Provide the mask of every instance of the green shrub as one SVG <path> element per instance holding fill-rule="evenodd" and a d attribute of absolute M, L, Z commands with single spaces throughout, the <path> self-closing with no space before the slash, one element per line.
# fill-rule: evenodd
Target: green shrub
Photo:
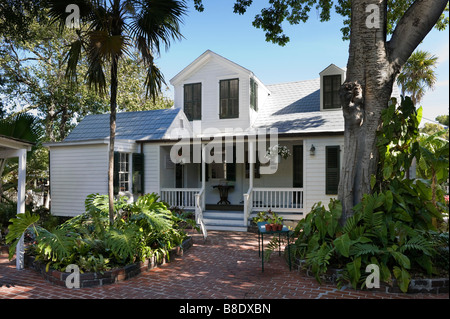
<path fill-rule="evenodd" d="M 89 195 L 85 202 L 86 212 L 70 219 L 50 231 L 38 225 L 39 215 L 27 213 L 12 219 L 9 233 L 7 238 L 8 242 L 13 242 L 10 251 L 10 259 L 13 255 L 17 239 L 26 231 L 30 234 L 34 242 L 28 249 L 35 257 L 54 269 L 63 270 L 70 264 L 77 264 L 82 271 L 102 271 L 121 266 L 155 256 L 159 259 L 168 256 L 169 250 L 182 244 L 187 235 L 177 224 L 185 221 L 182 214 L 173 214 L 163 202 L 159 201 L 159 196 L 153 193 L 141 196 L 135 203 L 128 204 L 126 196 L 115 200 L 115 219 L 113 225 L 109 224 L 108 205 L 108 196 L 95 194 Z"/>
<path fill-rule="evenodd" d="M 340 202 L 332 199 L 327 210 L 321 203 L 316 204 L 306 218 L 299 222 L 296 228 L 295 254 L 304 260 L 319 281 L 329 267 L 341 269 L 340 284 L 348 282 L 355 288 L 364 286 L 367 275 L 365 271 L 367 265 L 376 264 L 379 268 L 381 281 L 389 283 L 395 278 L 401 290 L 406 292 L 412 275 L 423 275 L 430 276 L 444 273 L 448 274 L 449 265 L 448 248 L 448 230 L 443 233 L 437 227 L 443 219 L 444 214 L 448 214 L 448 206 L 444 204 L 444 192 L 437 185 L 448 176 L 448 141 L 435 141 L 439 136 L 431 136 L 419 142 L 419 132 L 418 127 L 421 117 L 421 108 L 416 110 L 410 98 L 405 97 L 398 106 L 395 101 L 382 113 L 383 125 L 378 134 L 379 163 L 376 176 L 371 176 L 372 194 L 365 194 L 361 202 L 353 208 L 353 215 L 341 225 L 342 208 Z M 415 157 L 420 164 L 424 158 L 428 159 L 437 158 L 428 163 L 427 169 L 432 173 L 425 179 L 409 180 L 406 173 Z"/>
<path fill-rule="evenodd" d="M 397 196 L 391 190 L 380 194 L 365 195 L 361 203 L 355 207 L 353 216 L 342 227 L 338 222 L 342 212 L 340 202 L 331 200 L 328 210 L 320 203 L 315 205 L 311 212 L 298 224 L 295 231 L 298 238 L 295 244 L 297 256 L 306 261 L 306 266 L 310 267 L 319 282 L 330 267 L 342 269 L 340 284 L 348 282 L 355 288 L 364 287 L 366 276 L 365 270 L 367 265 L 376 264 L 380 270 L 380 280 L 390 285 L 395 277 L 401 290 L 406 292 L 411 278 L 411 274 L 424 274 L 430 276 L 444 272 L 448 272 L 448 243 L 445 251 L 445 240 L 449 235 L 441 234 L 434 230 L 431 221 L 431 217 L 437 217 L 433 211 L 419 211 L 405 205 L 413 205 L 409 201 Z"/>

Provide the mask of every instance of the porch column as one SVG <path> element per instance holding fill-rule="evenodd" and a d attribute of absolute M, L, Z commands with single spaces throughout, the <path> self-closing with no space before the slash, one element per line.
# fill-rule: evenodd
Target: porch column
<path fill-rule="evenodd" d="M 21 214 L 25 213 L 25 195 L 26 173 L 26 157 L 27 149 L 19 149 L 18 152 L 19 163 L 18 164 L 18 181 L 17 204 L 17 214 Z M 23 233 L 16 247 L 16 269 L 20 270 L 24 268 L 24 236 Z"/>
<path fill-rule="evenodd" d="M 205 200 L 206 182 L 206 166 L 205 162 L 206 156 L 205 152 L 206 144 L 202 144 L 201 149 L 201 155 L 202 181 L 202 185 L 203 195 L 201 198 L 202 211 L 203 210 L 205 210 Z"/>
<path fill-rule="evenodd" d="M 252 189 L 253 187 L 254 175 L 254 163 L 256 162 L 255 159 L 255 141 L 249 139 L 248 144 L 248 148 L 249 148 L 248 152 L 249 156 L 249 189 Z"/>

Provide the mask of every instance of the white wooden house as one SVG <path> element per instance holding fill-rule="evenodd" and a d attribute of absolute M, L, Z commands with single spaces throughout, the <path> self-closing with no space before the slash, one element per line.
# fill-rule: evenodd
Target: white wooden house
<path fill-rule="evenodd" d="M 316 202 L 328 203 L 330 198 L 336 197 L 344 146 L 344 121 L 339 101 L 338 89 L 345 77 L 344 70 L 332 64 L 319 73 L 317 79 L 297 82 L 266 85 L 259 80 L 253 72 L 213 52 L 209 49 L 170 80 L 174 90 L 174 106 L 170 109 L 117 113 L 115 193 L 135 198 L 138 194 L 156 192 L 171 205 L 196 211 L 208 229 L 245 230 L 251 215 L 269 208 L 278 213 L 286 220 L 296 221 L 304 217 Z M 109 129 L 109 114 L 86 116 L 63 142 L 46 144 L 50 150 L 51 211 L 53 215 L 73 216 L 84 212 L 84 199 L 91 193 L 107 194 L 107 176 Z M 277 129 L 276 143 L 289 148 L 291 156 L 276 163 L 273 159 L 267 164 L 266 151 L 273 141 L 268 134 Z M 227 202 L 221 200 L 218 185 L 228 187 Z M 264 175 L 264 170 L 272 172 Z"/>

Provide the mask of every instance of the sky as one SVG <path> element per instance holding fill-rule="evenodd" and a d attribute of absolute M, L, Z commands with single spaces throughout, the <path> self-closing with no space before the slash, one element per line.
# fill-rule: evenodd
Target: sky
<path fill-rule="evenodd" d="M 265 41 L 264 31 L 251 26 L 254 17 L 263 8 L 265 1 L 256 0 L 244 15 L 233 14 L 233 8 L 234 0 L 203 0 L 205 8 L 204 12 L 200 13 L 193 8 L 193 1 L 188 1 L 189 9 L 181 29 L 184 39 L 180 41 L 173 42 L 167 52 L 163 51 L 156 62 L 165 76 L 169 89 L 165 94 L 173 98 L 172 87 L 168 81 L 208 49 L 250 70 L 265 84 L 270 84 L 299 81 L 318 78 L 320 72 L 332 63 L 342 68 L 347 66 L 349 41 L 343 41 L 340 29 L 343 25 L 341 16 L 334 14 L 329 22 L 320 22 L 317 12 L 312 10 L 308 22 L 292 26 L 287 23 L 283 25 L 284 33 L 290 37 L 290 42 L 284 47 Z M 423 111 L 423 117 L 433 121 L 437 115 L 449 114 L 449 33 L 448 28 L 444 31 L 432 30 L 418 48 L 439 56 L 438 65 L 435 71 L 437 75 L 437 82 L 433 91 L 427 91 L 422 101 Z"/>

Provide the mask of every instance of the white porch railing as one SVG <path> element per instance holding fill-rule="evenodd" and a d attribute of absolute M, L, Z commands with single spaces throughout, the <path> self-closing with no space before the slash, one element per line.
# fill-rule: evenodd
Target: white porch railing
<path fill-rule="evenodd" d="M 199 188 L 162 188 L 160 194 L 162 200 L 166 202 L 171 206 L 175 206 L 186 209 L 190 209 L 194 210 L 196 206 L 196 195 L 200 193 L 201 189 Z"/>
<path fill-rule="evenodd" d="M 277 212 L 303 212 L 303 188 L 253 188 L 251 201 L 252 205 L 251 211 L 262 211 L 270 209 Z"/>
<path fill-rule="evenodd" d="M 303 192 L 303 188 L 258 188 L 250 187 L 248 191 L 244 195 L 244 223 L 247 224 L 248 219 L 253 211 L 266 211 L 270 209 L 278 213 L 288 212 L 291 213 L 303 213 L 303 205 L 304 201 Z"/>

